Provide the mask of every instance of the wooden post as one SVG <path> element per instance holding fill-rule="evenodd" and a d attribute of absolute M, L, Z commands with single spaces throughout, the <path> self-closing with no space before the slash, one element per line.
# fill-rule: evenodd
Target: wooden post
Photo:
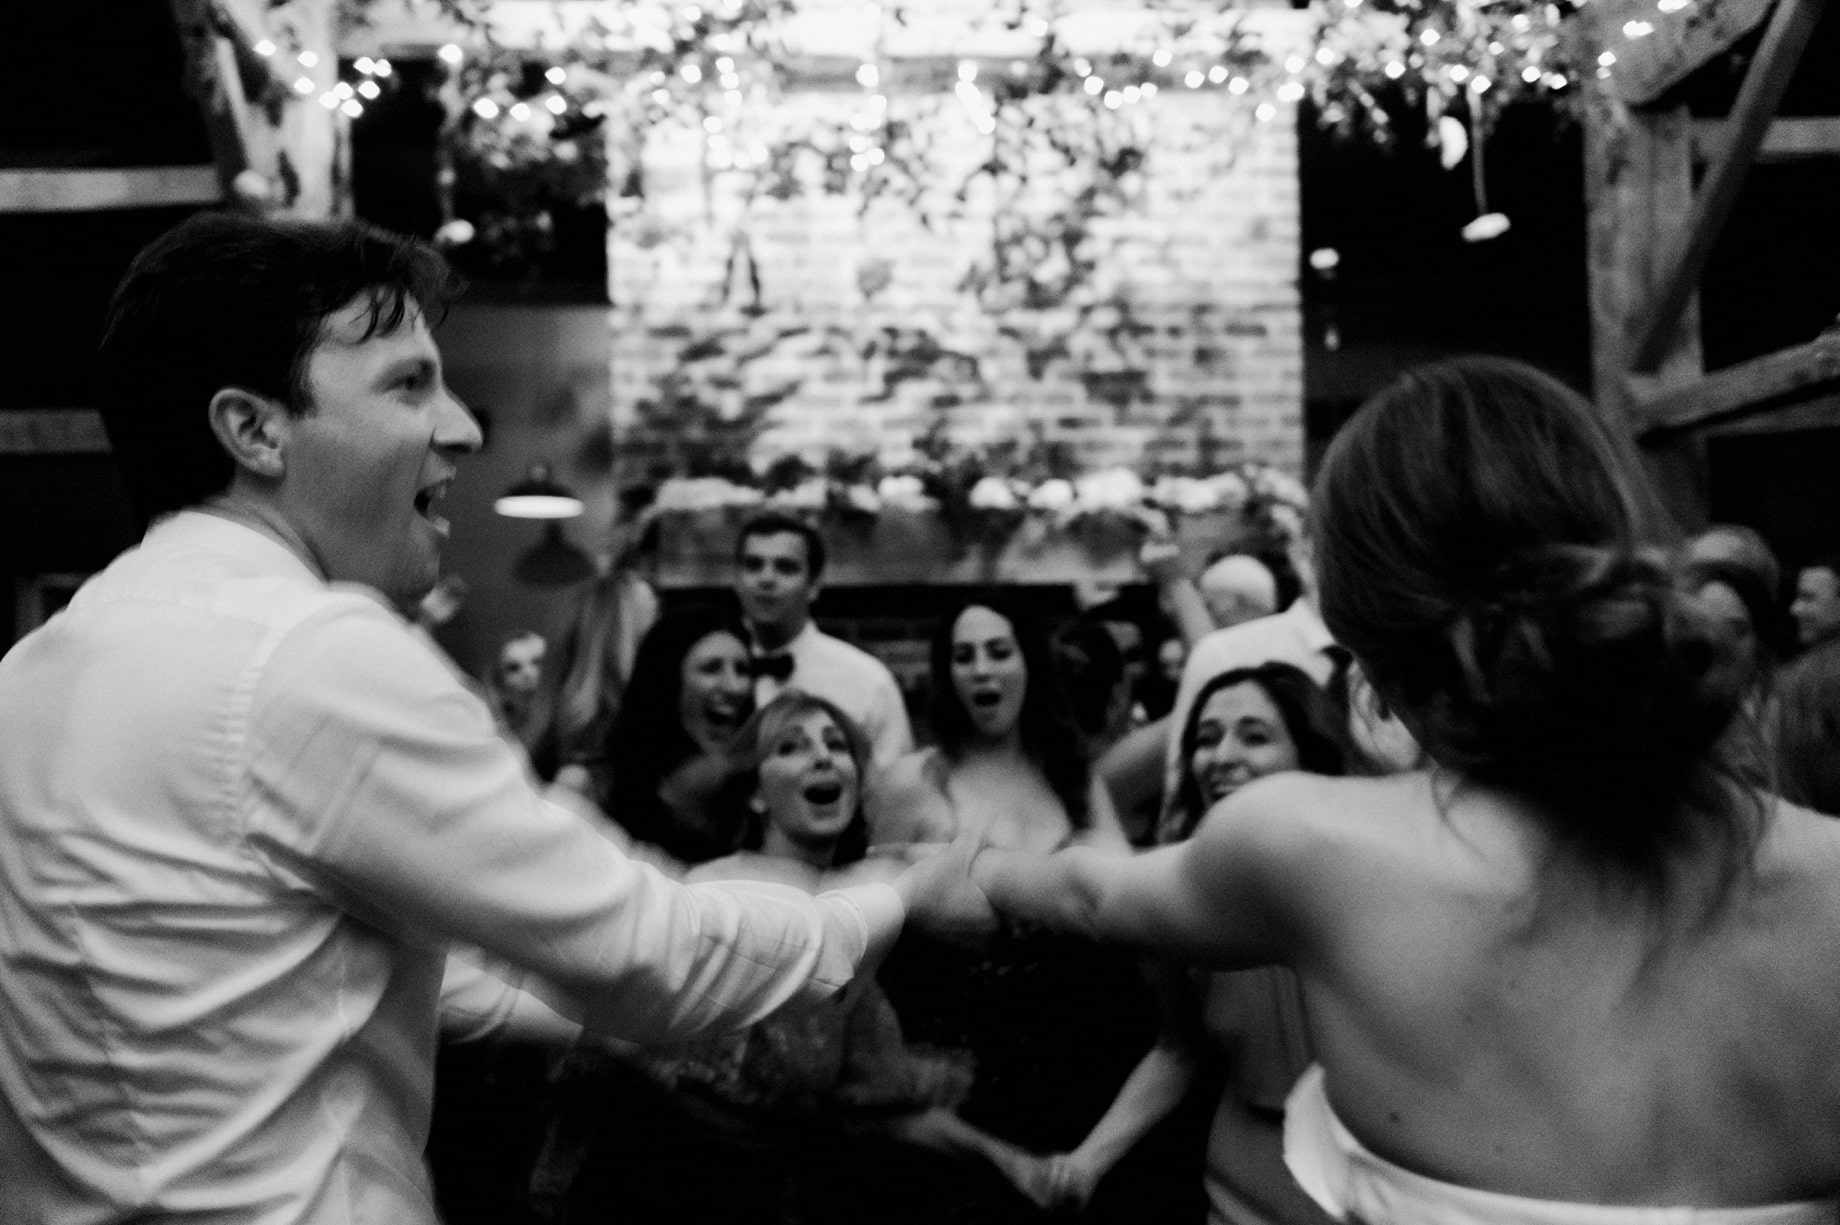
<path fill-rule="evenodd" d="M 1585 131 L 1587 242 L 1595 398 L 1601 410 L 1629 427 L 1636 392 L 1656 392 L 1690 384 L 1703 373 L 1696 292 L 1689 292 L 1666 341 L 1653 376 L 1630 377 L 1639 318 L 1663 276 L 1665 252 L 1676 249 L 1692 211 L 1692 121 L 1684 105 L 1661 110 L 1639 110 L 1625 105 L 1608 82 L 1600 80 L 1589 86 Z M 1706 523 L 1708 494 L 1703 441 L 1679 435 L 1644 450 L 1652 476 L 1665 504 L 1685 529 L 1694 530 Z"/>

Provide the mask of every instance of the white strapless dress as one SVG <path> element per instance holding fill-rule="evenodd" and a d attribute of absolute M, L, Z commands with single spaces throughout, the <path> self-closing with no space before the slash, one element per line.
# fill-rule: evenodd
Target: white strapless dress
<path fill-rule="evenodd" d="M 1315 1064 L 1302 1075 L 1286 1100 L 1284 1155 L 1289 1170 L 1304 1189 L 1336 1219 L 1368 1225 L 1835 1225 L 1840 1222 L 1840 1201 L 1829 1200 L 1734 1208 L 1616 1206 L 1534 1199 L 1473 1189 L 1433 1179 L 1405 1169 L 1370 1152 L 1340 1121 L 1327 1099 L 1323 1067 Z"/>

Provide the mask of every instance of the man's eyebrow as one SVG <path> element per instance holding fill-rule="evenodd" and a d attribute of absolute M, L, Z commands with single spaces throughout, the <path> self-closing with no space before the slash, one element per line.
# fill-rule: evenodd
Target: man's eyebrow
<path fill-rule="evenodd" d="M 438 370 L 438 363 L 433 357 L 424 354 L 406 355 L 406 356 L 392 360 L 383 367 L 378 376 L 378 382 L 387 383 L 406 374 L 415 373 L 432 374 Z"/>

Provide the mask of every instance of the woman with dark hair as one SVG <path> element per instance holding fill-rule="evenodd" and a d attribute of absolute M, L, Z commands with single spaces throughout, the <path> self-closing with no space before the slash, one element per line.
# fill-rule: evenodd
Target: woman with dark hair
<path fill-rule="evenodd" d="M 715 606 L 694 605 L 672 610 L 651 627 L 639 644 L 620 710 L 605 738 L 603 755 L 612 775 L 603 793 L 607 813 L 634 839 L 659 849 L 681 864 L 697 864 L 735 851 L 742 833 L 749 783 L 727 751 L 754 706 L 745 630 L 736 616 Z"/>
<path fill-rule="evenodd" d="M 1223 1079 L 1208 1134 L 1204 1189 L 1212 1225 L 1255 1225 L 1266 1222 L 1317 1225 L 1329 1218 L 1295 1186 L 1282 1161 L 1281 1132 L 1285 1094 L 1312 1060 L 1296 975 L 1276 965 L 1212 973 L 1156 962 L 1163 1029 L 1105 1115 L 1077 1147 L 1050 1159 L 1032 1191 L 1037 1201 L 1065 1211 L 1082 1207 L 1112 1167 L 1160 1122 L 1176 1110 L 1206 1071 Z M 1350 754 L 1340 712 L 1309 676 L 1289 663 L 1273 662 L 1220 674 L 1200 689 L 1180 738 L 1182 776 L 1166 841 L 1181 842 L 1211 807 L 1254 780 L 1290 770 L 1330 776 L 1345 774 Z"/>
<path fill-rule="evenodd" d="M 879 1219 L 880 1190 L 840 1176 L 854 1133 L 868 1131 L 954 1159 L 981 1163 L 1006 1179 L 1020 1179 L 1036 1165 L 1032 1156 L 965 1123 L 951 1109 L 966 1090 L 970 1073 L 956 1060 L 907 1048 L 893 1011 L 872 978 L 861 978 L 821 1004 L 776 1015 L 740 1033 L 654 1050 L 583 1036 L 557 1073 L 558 1105 L 535 1181 L 543 1199 L 558 1204 L 564 1225 L 806 1225 Z M 845 883 L 867 848 L 860 788 L 873 755 L 858 725 L 827 699 L 789 689 L 755 712 L 732 739 L 735 773 L 750 780 L 752 817 L 739 852 L 690 870 L 687 880 L 759 880 L 816 893 Z"/>
<path fill-rule="evenodd" d="M 978 1074 L 961 1109 L 966 1120 L 1030 1150 L 1049 1151 L 1071 1147 L 1100 1116 L 1153 1030 L 1153 1011 L 1133 957 L 1046 933 L 1015 927 L 977 948 L 921 937 L 905 938 L 885 963 L 881 978 L 911 1039 L 971 1054 Z M 979 596 L 942 620 L 932 642 L 933 728 L 938 745 L 893 763 L 871 792 L 871 834 L 876 843 L 945 841 L 972 834 L 989 844 L 1043 853 L 1075 841 L 1126 847 L 1104 787 L 1092 776 L 1045 637 L 1036 619 L 1004 599 Z M 1009 1222 L 1030 1220 L 1031 1206 L 1013 1187 L 954 1168 L 889 1171 L 909 1190 L 899 1198 L 902 1221 Z"/>
<path fill-rule="evenodd" d="M 1299 772 L 1257 781 L 1219 803 L 1186 842 L 1131 858 L 1080 846 L 1045 857 L 994 847 L 978 855 L 973 877 L 1006 913 L 1218 969 L 1282 963 L 1298 973 L 1318 1062 L 1287 1100 L 1284 1155 L 1300 1184 L 1333 1215 L 1377 1225 L 1438 1223 L 1833 1222 L 1840 1190 L 1840 1079 L 1826 1073 L 1839 1046 L 1840 825 L 1751 788 L 1722 754 L 1742 695 L 1725 666 L 1735 645 L 1678 585 L 1638 456 L 1606 416 L 1559 383 L 1515 362 L 1474 359 L 1421 368 L 1375 396 L 1330 445 L 1314 493 L 1322 609 L 1327 624 L 1425 748 L 1429 768 L 1383 778 L 1323 779 Z"/>

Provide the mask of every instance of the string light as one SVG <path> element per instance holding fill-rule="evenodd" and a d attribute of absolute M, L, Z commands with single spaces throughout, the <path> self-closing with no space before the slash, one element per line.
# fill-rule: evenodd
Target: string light
<path fill-rule="evenodd" d="M 1184 76 L 1184 82 L 1190 89 L 1199 89 L 1206 81 L 1206 74 L 1199 70 L 1191 70 Z"/>
<path fill-rule="evenodd" d="M 1230 93 L 1237 95 L 1242 95 L 1247 92 L 1251 84 L 1250 79 L 1243 77 L 1235 77 L 1229 82 L 1227 87 Z"/>
<path fill-rule="evenodd" d="M 380 58 L 374 61 L 372 71 L 377 77 L 388 78 L 393 74 L 393 67 L 388 59 Z"/>
<path fill-rule="evenodd" d="M 874 89 L 880 84 L 880 72 L 878 66 L 872 62 L 864 62 L 858 68 L 855 75 L 858 84 L 867 89 Z"/>
<path fill-rule="evenodd" d="M 265 38 L 254 44 L 253 49 L 256 54 L 265 58 L 272 57 L 278 49 L 275 43 Z"/>
<path fill-rule="evenodd" d="M 489 121 L 495 119 L 501 111 L 498 104 L 491 99 L 482 97 L 474 101 L 471 108 L 478 117 Z"/>
<path fill-rule="evenodd" d="M 1215 84 L 1223 84 L 1228 78 L 1230 72 L 1222 65 L 1216 64 L 1209 69 L 1207 76 L 1209 81 Z"/>
<path fill-rule="evenodd" d="M 294 91 L 302 97 L 313 93 L 315 89 L 315 84 L 310 78 L 303 76 L 296 79 L 293 84 Z"/>
<path fill-rule="evenodd" d="M 518 101 L 511 106 L 508 113 L 513 120 L 521 123 L 527 121 L 530 117 L 532 112 L 528 104 L 522 101 Z"/>
<path fill-rule="evenodd" d="M 544 101 L 544 107 L 554 115 L 561 116 L 567 109 L 567 102 L 562 96 L 551 94 Z"/>
<path fill-rule="evenodd" d="M 1626 38 L 1633 39 L 1645 37 L 1653 33 L 1655 28 L 1650 22 L 1638 20 L 1633 20 L 1624 24 L 1622 31 Z"/>
<path fill-rule="evenodd" d="M 458 45 L 453 43 L 447 43 L 438 49 L 437 56 L 442 62 L 452 67 L 456 67 L 464 60 L 464 53 Z"/>
<path fill-rule="evenodd" d="M 565 69 L 559 66 L 553 66 L 545 71 L 545 79 L 551 84 L 561 86 L 567 82 L 567 73 Z"/>
<path fill-rule="evenodd" d="M 357 93 L 367 100 L 375 101 L 381 94 L 381 87 L 377 85 L 375 81 L 367 79 L 359 83 L 357 87 Z"/>
<path fill-rule="evenodd" d="M 319 59 L 318 55 L 309 49 L 298 52 L 296 58 L 301 67 L 310 69 L 318 65 Z"/>
<path fill-rule="evenodd" d="M 361 117 L 364 112 L 363 106 L 354 99 L 349 99 L 340 104 L 340 111 L 349 118 L 354 119 Z"/>

